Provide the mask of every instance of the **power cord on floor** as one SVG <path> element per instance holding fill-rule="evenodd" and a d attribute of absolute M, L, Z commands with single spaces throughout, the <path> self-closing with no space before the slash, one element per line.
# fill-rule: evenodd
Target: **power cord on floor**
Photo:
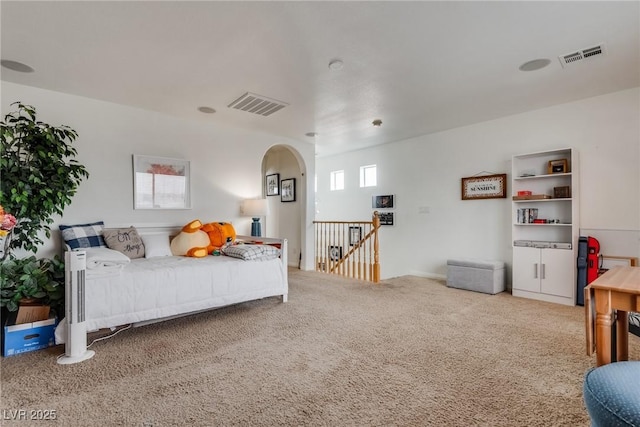
<path fill-rule="evenodd" d="M 127 326 L 117 330 L 114 332 L 108 335 L 92 340 L 90 344 L 86 347 L 87 349 L 91 347 L 94 343 L 104 340 L 109 339 L 115 336 L 121 332 L 128 329 L 132 328 L 132 324 L 127 325 Z M 66 354 L 67 353 L 63 353 L 59 355 L 58 354 L 57 359 L 59 359 L 65 356 Z"/>
<path fill-rule="evenodd" d="M 86 348 L 90 348 L 94 343 L 111 338 L 123 331 L 126 330 L 130 329 L 132 326 L 132 324 L 127 325 L 127 326 L 120 329 L 106 336 L 94 339 Z"/>

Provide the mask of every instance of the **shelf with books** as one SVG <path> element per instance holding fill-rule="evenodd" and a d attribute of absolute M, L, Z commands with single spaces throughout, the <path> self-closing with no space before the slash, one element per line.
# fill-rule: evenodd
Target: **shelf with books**
<path fill-rule="evenodd" d="M 553 244 L 546 248 L 526 248 L 513 244 L 513 295 L 569 305 L 575 305 L 576 286 L 575 263 L 579 233 L 578 214 L 578 159 L 575 150 L 567 148 L 513 156 L 512 161 L 512 238 L 514 242 L 531 241 L 539 242 L 562 243 L 562 249 L 557 249 Z"/>

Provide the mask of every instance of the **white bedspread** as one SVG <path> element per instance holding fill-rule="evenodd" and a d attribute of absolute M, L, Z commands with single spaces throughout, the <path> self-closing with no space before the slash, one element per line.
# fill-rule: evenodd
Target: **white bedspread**
<path fill-rule="evenodd" d="M 176 257 L 161 257 L 145 259 L 135 259 L 125 266 L 118 276 L 91 277 L 87 274 L 85 291 L 86 295 L 86 325 L 88 331 L 161 318 L 272 296 L 288 294 L 286 267 L 279 259 L 264 261 L 246 261 L 225 256 L 209 256 L 204 258 Z"/>

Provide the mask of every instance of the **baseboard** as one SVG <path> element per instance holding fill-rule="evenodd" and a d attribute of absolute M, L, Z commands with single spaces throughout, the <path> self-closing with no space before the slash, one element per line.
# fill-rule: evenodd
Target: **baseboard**
<path fill-rule="evenodd" d="M 409 270 L 409 275 L 413 275 L 415 276 L 433 279 L 438 280 L 442 280 L 446 281 L 446 275 L 432 273 L 420 271 L 413 270 Z"/>

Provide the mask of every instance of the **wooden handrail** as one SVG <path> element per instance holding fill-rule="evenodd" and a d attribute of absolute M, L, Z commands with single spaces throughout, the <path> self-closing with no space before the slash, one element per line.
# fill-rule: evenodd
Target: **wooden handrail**
<path fill-rule="evenodd" d="M 372 217 L 372 221 L 313 221 L 315 229 L 315 247 L 316 271 L 346 276 L 379 283 L 380 279 L 379 246 L 378 231 L 380 227 L 379 213 L 375 211 Z M 346 243 L 349 248 L 343 255 L 343 248 Z"/>

